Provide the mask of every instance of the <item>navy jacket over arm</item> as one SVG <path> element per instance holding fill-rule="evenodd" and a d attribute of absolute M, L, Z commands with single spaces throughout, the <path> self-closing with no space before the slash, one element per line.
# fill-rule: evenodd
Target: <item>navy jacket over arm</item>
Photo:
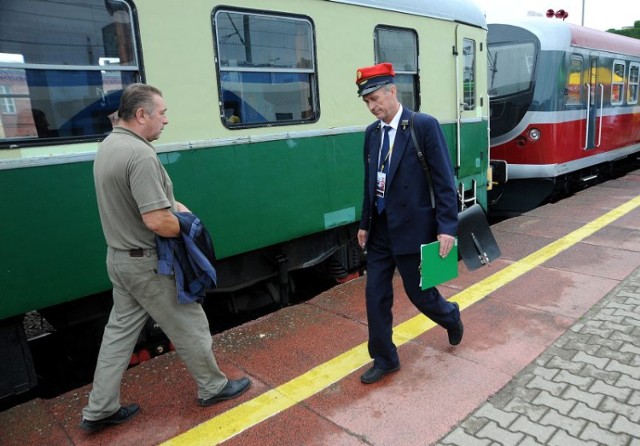
<path fill-rule="evenodd" d="M 199 218 L 192 213 L 184 212 L 175 213 L 180 225 L 180 236 L 173 238 L 167 238 L 156 235 L 156 247 L 158 255 L 158 273 L 165 275 L 175 274 L 178 303 L 202 302 L 207 290 L 216 288 L 217 276 L 213 264 L 215 260 L 215 254 L 211 237 Z"/>

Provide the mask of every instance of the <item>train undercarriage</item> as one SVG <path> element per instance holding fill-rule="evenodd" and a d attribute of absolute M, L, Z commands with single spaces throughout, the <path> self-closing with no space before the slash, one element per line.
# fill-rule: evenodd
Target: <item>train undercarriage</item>
<path fill-rule="evenodd" d="M 553 178 L 539 178 L 511 179 L 504 183 L 494 185 L 488 194 L 489 213 L 493 217 L 511 217 L 531 210 L 546 203 L 554 202 L 593 185 L 623 175 L 627 172 L 640 166 L 640 159 L 636 154 L 611 162 L 603 163 Z"/>

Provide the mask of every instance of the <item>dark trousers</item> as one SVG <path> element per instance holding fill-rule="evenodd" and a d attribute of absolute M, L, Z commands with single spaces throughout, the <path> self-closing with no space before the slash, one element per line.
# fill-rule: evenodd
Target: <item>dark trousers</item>
<path fill-rule="evenodd" d="M 368 238 L 366 301 L 369 335 L 368 348 L 370 356 L 374 359 L 374 367 L 385 369 L 396 368 L 399 364 L 399 358 L 392 337 L 393 315 L 392 316 L 393 294 L 392 280 L 396 267 L 400 273 L 406 294 L 419 311 L 439 325 L 445 328 L 454 327 L 461 316 L 458 309 L 444 298 L 435 287 L 423 291 L 419 285 L 420 277 L 419 269 L 420 254 L 393 255 L 386 217 L 384 213 L 375 217 Z"/>

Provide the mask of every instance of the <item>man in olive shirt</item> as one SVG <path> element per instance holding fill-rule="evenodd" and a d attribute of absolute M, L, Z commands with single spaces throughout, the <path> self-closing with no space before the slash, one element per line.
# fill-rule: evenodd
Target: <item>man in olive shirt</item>
<path fill-rule="evenodd" d="M 109 425 L 122 423 L 139 411 L 138 404 L 120 405 L 120 384 L 141 331 L 150 316 L 155 321 L 172 342 L 198 386 L 198 402 L 202 407 L 239 396 L 251 386 L 249 379 L 228 380 L 218 367 L 212 351 L 212 340 L 206 315 L 199 303 L 178 304 L 175 278 L 156 274 L 158 260 L 155 248 L 155 236 L 175 237 L 180 234 L 179 222 L 173 212 L 190 212 L 185 206 L 174 199 L 172 183 L 150 142 L 158 139 L 164 127 L 168 122 L 164 100 L 160 91 L 150 85 L 134 84 L 126 88 L 122 96 L 118 113 L 118 124 L 100 146 L 94 164 L 94 178 L 101 223 L 108 247 L 107 258 L 107 269 L 113 288 L 114 305 L 105 329 L 88 404 L 84 409 L 81 427 L 88 431 L 95 431 Z"/>

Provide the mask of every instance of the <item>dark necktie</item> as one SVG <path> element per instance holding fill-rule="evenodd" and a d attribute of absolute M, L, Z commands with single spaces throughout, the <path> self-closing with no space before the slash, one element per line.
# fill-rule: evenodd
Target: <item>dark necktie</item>
<path fill-rule="evenodd" d="M 379 171 L 387 174 L 389 167 L 390 162 L 389 155 L 390 147 L 389 136 L 388 132 L 393 127 L 385 125 L 383 128 L 383 138 L 379 161 Z M 384 197 L 377 197 L 377 209 L 379 214 L 382 213 L 385 208 L 385 201 Z M 387 185 L 388 177 L 385 180 L 385 194 L 386 196 Z"/>

